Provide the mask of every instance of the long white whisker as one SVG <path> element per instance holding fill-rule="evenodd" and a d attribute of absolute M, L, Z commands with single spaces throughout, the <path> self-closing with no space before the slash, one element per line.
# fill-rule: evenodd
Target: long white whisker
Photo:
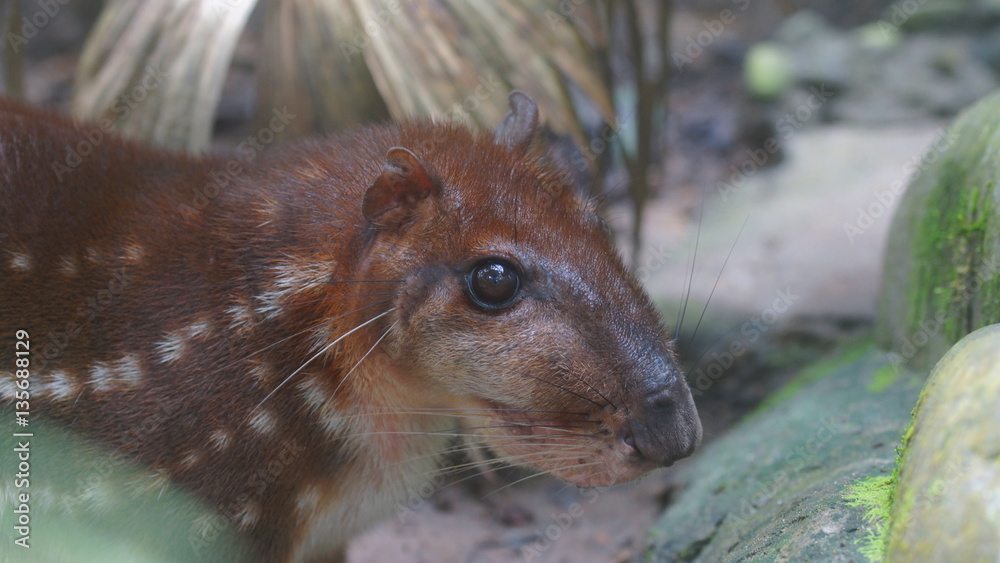
<path fill-rule="evenodd" d="M 351 334 L 365 326 L 390 313 L 396 309 L 394 307 L 386 311 L 361 324 L 347 332 L 325 346 L 318 352 L 304 363 L 287 377 L 258 403 L 250 412 L 251 415 L 272 396 L 298 373 L 314 360 L 323 354 L 336 344 Z"/>
<path fill-rule="evenodd" d="M 396 321 L 383 333 L 373 345 L 351 369 L 343 377 L 340 382 L 334 390 L 331 396 L 334 396 L 347 379 L 353 372 L 371 353 L 378 345 L 391 331 L 396 325 Z"/>

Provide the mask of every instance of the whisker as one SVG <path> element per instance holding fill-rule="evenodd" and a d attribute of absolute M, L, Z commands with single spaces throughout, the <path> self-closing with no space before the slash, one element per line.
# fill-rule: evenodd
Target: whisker
<path fill-rule="evenodd" d="M 318 352 L 304 363 L 287 377 L 283 381 L 264 397 L 265 398 L 250 411 L 251 415 L 272 396 L 298 373 L 314 360 L 327 351 L 333 346 L 351 334 L 395 310 L 394 307 L 386 311 L 359 325 L 339 337 L 325 346 Z"/>
<path fill-rule="evenodd" d="M 296 300 L 296 304 L 308 304 L 334 300 L 339 299 L 344 299 L 356 297 L 385 296 L 394 296 L 399 294 L 399 292 L 375 292 L 377 293 L 355 294 L 350 294 L 331 296 L 326 296 L 314 299 L 304 300 Z"/>
<path fill-rule="evenodd" d="M 464 433 L 458 429 L 450 431 L 367 431 L 335 436 L 333 440 L 342 440 L 352 438 L 389 435 L 396 436 L 406 436 L 410 435 L 429 436 L 464 437 L 489 437 L 497 440 L 526 441 L 537 438 L 590 438 L 600 435 L 596 433 L 568 433 L 556 436 L 550 435 L 520 435 L 492 434 L 488 435 Z M 474 429 L 483 429 L 506 428 L 511 427 L 508 425 L 472 427 Z M 533 445 L 538 445 L 536 441 Z"/>
<path fill-rule="evenodd" d="M 473 461 L 444 467 L 440 468 L 436 471 L 431 473 L 425 473 L 425 475 L 437 474 L 458 473 L 482 465 L 497 465 L 508 464 L 513 465 L 512 461 L 525 459 L 538 455 L 536 451 L 532 453 L 513 456 L 498 457 L 490 459 Z M 561 461 L 578 459 L 580 455 L 569 455 L 571 456 L 553 457 L 547 457 L 546 461 Z"/>
<path fill-rule="evenodd" d="M 390 302 L 392 299 L 385 299 L 356 309 L 331 318 L 325 318 L 321 321 L 289 336 L 278 340 L 256 351 L 251 353 L 220 368 L 222 370 L 227 369 L 273 347 L 313 330 L 328 322 L 342 318 L 361 311 L 368 308 Z"/>
<path fill-rule="evenodd" d="M 573 376 L 589 388 L 599 396 L 616 411 L 619 408 L 602 393 L 592 385 L 578 375 L 561 367 L 559 368 L 560 373 L 566 373 Z"/>
<path fill-rule="evenodd" d="M 408 416 L 413 415 L 436 416 L 463 419 L 478 419 L 491 412 L 496 412 L 489 409 L 481 409 L 483 414 L 463 414 L 461 412 L 446 412 L 432 411 L 428 412 L 420 411 L 396 410 L 372 411 L 339 418 L 340 420 L 345 422 L 379 416 L 395 415 Z M 599 424 L 602 422 L 597 420 L 581 419 L 567 421 L 559 418 L 534 418 L 523 422 L 526 423 L 543 423 L 548 422 L 553 423 L 566 422 L 570 422 L 574 424 Z M 523 411 L 526 412 L 547 412 L 545 411 Z M 512 421 L 513 424 L 519 421 Z"/>
<path fill-rule="evenodd" d="M 691 270 L 683 303 L 675 331 L 675 335 L 679 335 L 681 330 L 690 296 L 693 285 L 693 279 L 695 268 L 703 221 L 705 203 L 702 197 L 697 233 L 696 231 L 696 238 L 691 265 Z"/>
<path fill-rule="evenodd" d="M 514 481 L 498 488 L 488 493 L 481 498 L 485 499 L 496 494 L 503 490 L 528 480 L 537 477 L 546 475 L 547 473 L 543 472 L 539 472 Z M 600 465 L 602 462 L 588 462 L 588 463 L 572 465 L 562 469 L 574 469 L 587 466 Z"/>
<path fill-rule="evenodd" d="M 589 402 L 599 407 L 603 408 L 603 405 L 591 399 L 577 393 L 564 387 L 549 381 L 525 373 L 521 375 L 523 375 L 547 384 Z"/>
<path fill-rule="evenodd" d="M 317 281 L 312 283 L 324 283 L 328 284 L 345 283 L 401 283 L 405 281 L 404 279 L 366 279 L 362 280 L 331 280 Z"/>
<path fill-rule="evenodd" d="M 331 396 L 335 395 L 340 388 L 357 367 L 365 360 L 378 345 L 391 331 L 396 325 L 398 321 L 391 324 L 386 330 L 377 340 L 372 346 L 352 368 L 343 377 L 333 392 Z"/>
<path fill-rule="evenodd" d="M 713 296 L 726 266 L 745 227 L 750 216 L 747 216 L 744 221 L 729 252 L 726 257 L 711 291 L 691 337 L 688 346 L 689 348 L 694 342 L 695 337 L 702 321 L 707 311 L 707 309 Z"/>

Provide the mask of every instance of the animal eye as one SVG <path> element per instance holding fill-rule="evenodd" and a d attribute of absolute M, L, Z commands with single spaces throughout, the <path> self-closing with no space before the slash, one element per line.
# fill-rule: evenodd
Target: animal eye
<path fill-rule="evenodd" d="M 505 308 L 511 305 L 518 292 L 520 285 L 520 276 L 516 268 L 508 262 L 498 259 L 493 258 L 477 262 L 467 279 L 468 288 L 471 299 L 475 304 L 485 309 L 495 310 Z"/>

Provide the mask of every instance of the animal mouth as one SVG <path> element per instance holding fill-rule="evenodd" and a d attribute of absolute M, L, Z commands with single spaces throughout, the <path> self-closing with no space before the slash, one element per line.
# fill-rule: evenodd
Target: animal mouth
<path fill-rule="evenodd" d="M 524 409 L 481 398 L 480 402 L 487 414 L 477 431 L 497 457 L 515 465 L 529 466 L 581 487 L 609 486 L 630 481 L 662 466 L 643 457 L 633 445 L 629 445 L 607 429 L 607 422 L 593 419 L 590 413 Z"/>

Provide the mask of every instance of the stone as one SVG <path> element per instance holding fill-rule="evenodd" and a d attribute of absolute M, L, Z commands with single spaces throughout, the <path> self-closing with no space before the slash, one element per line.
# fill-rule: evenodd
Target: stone
<path fill-rule="evenodd" d="M 964 111 L 944 134 L 936 138 L 921 160 L 911 167 L 913 176 L 894 217 L 887 246 L 878 309 L 876 336 L 879 345 L 892 353 L 895 363 L 926 372 L 956 342 L 976 328 L 1000 322 L 1000 159 L 1000 93 L 994 93 Z"/>
<path fill-rule="evenodd" d="M 647 537 L 647 560 L 714 562 L 757 560 L 778 561 L 863 560 L 855 540 L 862 536 L 864 509 L 847 505 L 841 496 L 843 488 L 854 479 L 890 474 L 896 459 L 894 448 L 907 425 L 923 379 L 912 372 L 893 370 L 885 353 L 863 345 L 803 369 L 794 383 L 732 429 L 706 446 L 696 457 L 679 469 L 678 479 L 689 484 L 670 505 Z"/>
<path fill-rule="evenodd" d="M 887 559 L 891 561 L 1000 561 L 1000 324 L 976 330 L 956 344 L 937 365 L 921 394 L 902 456 L 888 530 Z"/>

